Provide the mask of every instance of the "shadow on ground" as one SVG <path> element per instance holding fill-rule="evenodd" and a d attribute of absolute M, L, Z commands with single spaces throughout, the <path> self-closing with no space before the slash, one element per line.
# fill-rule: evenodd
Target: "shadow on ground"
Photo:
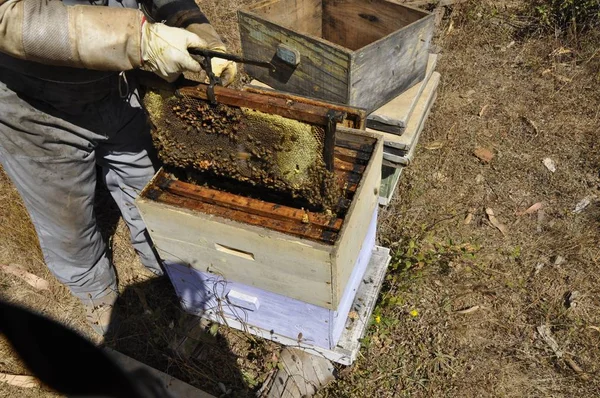
<path fill-rule="evenodd" d="M 200 318 L 187 314 L 182 310 L 176 294 L 168 276 L 139 281 L 126 285 L 121 290 L 105 345 L 130 357 L 216 396 L 227 396 L 244 397 L 253 395 L 251 389 L 244 380 L 237 363 L 238 356 L 231 351 L 229 341 L 208 324 L 200 325 Z M 119 210 L 99 177 L 97 186 L 96 205 L 97 218 L 110 251 L 112 238 L 115 234 L 120 217 Z"/>
<path fill-rule="evenodd" d="M 123 291 L 118 299 L 109 333 L 104 345 L 216 396 L 222 396 L 229 391 L 229 396 L 244 397 L 252 394 L 245 382 L 237 364 L 237 356 L 230 351 L 229 343 L 219 334 L 212 335 L 209 325 L 203 328 L 198 317 L 186 314 L 180 309 L 178 299 L 168 278 L 162 277 L 129 286 Z"/>

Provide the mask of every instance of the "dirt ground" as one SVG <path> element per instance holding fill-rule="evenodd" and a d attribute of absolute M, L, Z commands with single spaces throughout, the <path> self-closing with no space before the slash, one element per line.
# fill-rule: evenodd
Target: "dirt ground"
<path fill-rule="evenodd" d="M 339 380 L 319 394 L 323 397 L 488 397 L 600 397 L 600 332 L 599 219 L 600 157 L 597 139 L 600 109 L 600 40 L 591 33 L 568 41 L 525 31 L 528 21 L 518 16 L 520 3 L 516 2 L 474 2 L 448 13 L 437 34 L 435 48 L 440 55 L 437 69 L 442 75 L 438 96 L 413 165 L 405 169 L 393 203 L 380 213 L 379 242 L 393 250 L 393 262 L 358 359 L 353 367 L 339 369 Z M 100 188 L 97 209 L 119 273 L 127 333 L 107 344 L 216 395 L 248 397 L 277 366 L 279 346 L 221 327 L 202 337 L 201 350 L 189 361 L 180 360 L 168 347 L 180 336 L 183 317 L 168 281 L 151 279 L 141 268 L 128 242 L 127 231 L 107 193 Z M 0 173 L 0 264 L 16 263 L 50 282 L 49 291 L 37 291 L 14 277 L 0 272 L 0 291 L 5 298 L 30 306 L 88 334 L 80 305 L 45 269 L 31 224 L 17 194 L 5 175 Z M 236 49 L 234 2 L 221 2 L 228 18 L 215 23 Z M 4 343 L 0 345 L 0 373 L 28 374 Z M 0 384 L 0 395 L 19 397 L 56 396 L 44 389 L 23 389 Z M 576 213 L 576 205 L 587 197 L 591 204 Z M 552 173 L 542 162 L 551 158 L 556 168 Z M 209 9 L 215 22 L 220 9 Z"/>

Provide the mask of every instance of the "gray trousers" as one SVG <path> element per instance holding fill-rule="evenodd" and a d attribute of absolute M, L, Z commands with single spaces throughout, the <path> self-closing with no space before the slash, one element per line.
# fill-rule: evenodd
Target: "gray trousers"
<path fill-rule="evenodd" d="M 155 172 L 149 156 L 151 140 L 145 115 L 141 107 L 134 87 L 124 87 L 118 76 L 111 76 L 94 83 L 70 84 L 48 82 L 19 74 L 0 68 L 0 161 L 22 197 L 36 229 L 46 264 L 59 281 L 68 286 L 74 295 L 82 299 L 97 299 L 116 289 L 115 272 L 107 256 L 107 249 L 97 225 L 93 207 L 96 181 L 96 165 L 101 166 L 105 183 L 117 204 L 130 231 L 132 244 L 146 267 L 158 275 L 163 273 L 149 242 L 145 226 L 133 201 Z"/>

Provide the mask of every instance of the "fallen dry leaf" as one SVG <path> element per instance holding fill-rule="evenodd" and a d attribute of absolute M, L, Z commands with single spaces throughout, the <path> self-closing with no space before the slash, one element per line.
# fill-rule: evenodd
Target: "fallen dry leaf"
<path fill-rule="evenodd" d="M 557 358 L 562 358 L 563 354 L 562 350 L 560 350 L 559 345 L 553 337 L 549 326 L 545 325 L 541 325 L 537 327 L 537 331 L 540 336 L 552 350 L 555 354 Z"/>
<path fill-rule="evenodd" d="M 507 229 L 505 225 L 499 222 L 499 221 L 495 216 L 493 209 L 489 208 L 486 208 L 486 213 L 491 224 L 500 231 L 503 235 L 507 236 Z"/>
<path fill-rule="evenodd" d="M 544 262 L 540 262 L 536 264 L 535 269 L 534 275 L 537 275 L 542 269 L 545 265 L 545 263 Z"/>
<path fill-rule="evenodd" d="M 540 209 L 537 213 L 537 224 L 536 228 L 537 232 L 541 233 L 543 229 L 543 225 L 545 221 L 545 211 L 542 209 Z"/>
<path fill-rule="evenodd" d="M 350 311 L 348 315 L 349 318 L 353 320 L 355 320 L 359 318 L 359 314 L 355 311 Z"/>
<path fill-rule="evenodd" d="M 467 216 L 465 217 L 464 224 L 467 225 L 471 223 L 474 217 L 476 210 L 475 208 L 469 208 Z"/>
<path fill-rule="evenodd" d="M 566 263 L 566 259 L 562 256 L 561 255 L 557 255 L 554 261 L 554 265 L 555 267 L 559 267 L 564 264 Z"/>
<path fill-rule="evenodd" d="M 481 147 L 477 147 L 474 151 L 473 153 L 478 159 L 484 163 L 490 163 L 494 156 L 493 152 L 490 150 L 486 148 Z"/>
<path fill-rule="evenodd" d="M 572 359 L 567 357 L 564 358 L 564 359 L 571 369 L 577 373 L 582 379 L 587 380 L 589 379 L 589 375 L 585 373 L 581 367 Z"/>
<path fill-rule="evenodd" d="M 469 98 L 476 94 L 476 90 L 470 89 L 472 90 L 467 91 L 465 94 L 461 94 L 460 97 L 463 98 Z"/>
<path fill-rule="evenodd" d="M 563 55 L 572 53 L 572 50 L 569 49 L 564 47 L 559 47 L 551 52 L 549 55 L 552 56 Z"/>
<path fill-rule="evenodd" d="M 435 172 L 432 176 L 433 180 L 437 182 L 445 182 L 449 179 L 445 175 L 439 172 Z"/>
<path fill-rule="evenodd" d="M 572 83 L 573 79 L 565 76 L 554 73 L 551 75 L 553 75 L 555 79 L 564 84 Z"/>
<path fill-rule="evenodd" d="M 0 270 L 17 277 L 36 289 L 39 290 L 49 290 L 49 285 L 48 281 L 26 271 L 20 266 L 16 264 L 4 265 L 6 264 L 0 264 Z"/>
<path fill-rule="evenodd" d="M 476 305 L 462 310 L 455 311 L 455 313 L 460 314 L 469 314 L 475 312 L 480 309 L 480 305 Z"/>
<path fill-rule="evenodd" d="M 18 375 L 9 374 L 5 373 L 0 373 L 0 382 L 3 382 L 13 386 L 24 388 L 39 388 L 41 384 L 38 379 L 32 376 Z"/>
<path fill-rule="evenodd" d="M 543 207 L 543 203 L 541 202 L 537 202 L 525 210 L 517 213 L 517 215 L 521 216 L 522 215 L 530 214 L 534 213 L 539 210 Z"/>
<path fill-rule="evenodd" d="M 465 218 L 464 223 L 466 225 L 470 224 L 472 222 L 473 218 L 473 213 L 469 212 Z"/>
<path fill-rule="evenodd" d="M 441 149 L 444 145 L 444 143 L 440 141 L 434 141 L 424 145 L 424 146 L 425 149 L 430 150 L 436 150 Z"/>
<path fill-rule="evenodd" d="M 479 117 L 482 117 L 489 106 L 489 104 L 488 106 L 487 104 L 483 106 L 478 114 Z"/>
<path fill-rule="evenodd" d="M 579 202 L 578 202 L 573 211 L 573 213 L 577 214 L 581 213 L 584 209 L 588 207 L 596 197 L 595 195 L 591 195 L 586 197 Z"/>
<path fill-rule="evenodd" d="M 556 163 L 550 158 L 546 158 L 542 160 L 544 165 L 550 172 L 554 173 L 556 170 Z"/>

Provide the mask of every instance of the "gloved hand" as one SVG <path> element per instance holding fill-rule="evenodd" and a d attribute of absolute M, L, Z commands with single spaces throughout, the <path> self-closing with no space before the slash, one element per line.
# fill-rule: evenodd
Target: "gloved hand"
<path fill-rule="evenodd" d="M 206 48 L 213 51 L 226 52 L 226 47 L 213 27 L 208 23 L 195 23 L 189 25 L 186 29 L 195 34 L 206 41 Z M 211 66 L 214 74 L 221 79 L 223 86 L 227 86 L 232 83 L 237 73 L 237 66 L 235 62 L 219 58 L 212 58 Z M 208 83 L 208 77 L 206 82 Z"/>
<path fill-rule="evenodd" d="M 184 29 L 170 27 L 160 23 L 143 22 L 142 31 L 141 49 L 143 64 L 141 68 L 155 73 L 167 81 L 172 82 L 176 80 L 182 72 L 187 71 L 197 72 L 201 71 L 201 67 L 199 63 L 192 58 L 188 52 L 188 48 L 207 48 L 207 41 Z"/>

